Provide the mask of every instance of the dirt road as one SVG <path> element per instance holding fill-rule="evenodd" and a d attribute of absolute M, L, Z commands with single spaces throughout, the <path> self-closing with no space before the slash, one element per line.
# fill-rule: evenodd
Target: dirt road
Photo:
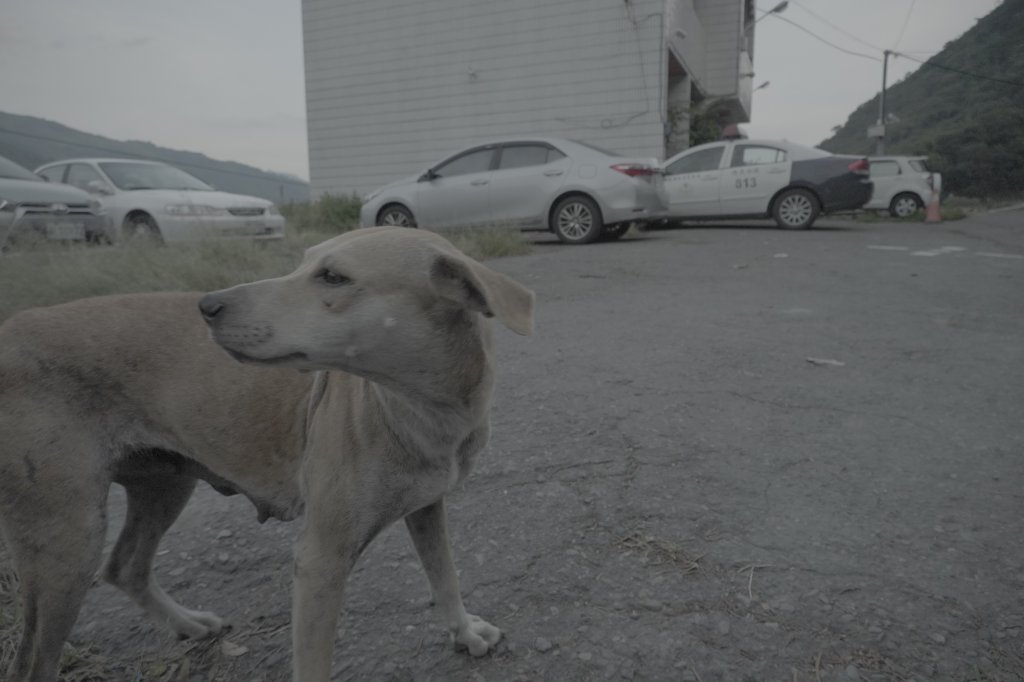
<path fill-rule="evenodd" d="M 797 234 L 758 227 L 720 226 L 660 232 L 615 244 L 567 248 L 545 241 L 529 256 L 494 263 L 538 292 L 537 335 L 529 340 L 502 331 L 492 443 L 474 475 L 450 502 L 452 532 L 467 607 L 502 628 L 506 637 L 492 656 L 478 660 L 454 652 L 427 601 L 427 585 L 402 527 L 389 529 L 368 549 L 350 583 L 334 658 L 337 680 L 1024 680 L 1024 284 L 1024 211 L 937 225 L 838 225 Z M 222 642 L 178 642 L 146 621 L 123 595 L 104 585 L 92 590 L 74 634 L 78 667 L 106 679 L 287 680 L 289 672 L 290 543 L 298 526 L 255 523 L 255 510 L 239 498 L 223 498 L 204 486 L 166 540 L 157 571 L 169 591 L 189 607 L 217 610 L 234 624 Z M 123 500 L 115 493 L 110 506 L 116 520 Z"/>

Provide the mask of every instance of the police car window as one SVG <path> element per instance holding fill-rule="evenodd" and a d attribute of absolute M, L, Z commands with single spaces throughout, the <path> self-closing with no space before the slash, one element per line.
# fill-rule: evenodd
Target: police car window
<path fill-rule="evenodd" d="M 492 149 L 483 149 L 465 154 L 435 169 L 436 174 L 442 177 L 452 177 L 472 173 L 483 172 L 489 170 L 494 150 Z"/>
<path fill-rule="evenodd" d="M 786 161 L 786 151 L 772 147 L 749 145 L 735 145 L 731 166 L 734 167 L 760 165 L 776 163 L 780 163 Z"/>
<path fill-rule="evenodd" d="M 560 152 L 544 145 L 514 145 L 503 147 L 498 169 L 509 169 L 542 165 L 565 157 Z"/>
<path fill-rule="evenodd" d="M 894 161 L 872 161 L 870 164 L 870 173 L 871 177 L 886 177 L 898 175 L 901 173 L 898 162 Z"/>
<path fill-rule="evenodd" d="M 693 152 L 678 159 L 665 168 L 666 173 L 670 175 L 709 171 L 718 169 L 720 164 L 724 148 L 720 146 Z"/>

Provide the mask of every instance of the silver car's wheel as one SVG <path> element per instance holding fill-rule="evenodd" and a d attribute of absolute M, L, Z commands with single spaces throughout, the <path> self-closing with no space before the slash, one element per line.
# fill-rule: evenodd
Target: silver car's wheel
<path fill-rule="evenodd" d="M 158 226 L 152 217 L 145 213 L 137 212 L 128 215 L 124 220 L 122 234 L 126 240 L 159 244 L 163 242 L 162 236 Z"/>
<path fill-rule="evenodd" d="M 913 216 L 921 207 L 923 203 L 916 195 L 909 193 L 901 193 L 894 197 L 890 204 L 889 212 L 892 217 L 901 218 L 907 218 Z"/>
<path fill-rule="evenodd" d="M 596 203 L 588 197 L 582 196 L 571 196 L 562 200 L 557 204 L 552 212 L 550 228 L 563 243 L 576 244 L 584 244 L 596 241 L 601 237 L 603 229 L 603 222 L 600 210 Z"/>
<path fill-rule="evenodd" d="M 386 207 L 378 213 L 376 224 L 379 226 L 394 226 L 411 228 L 418 227 L 411 212 L 403 206 L 395 204 Z"/>
<path fill-rule="evenodd" d="M 809 191 L 801 189 L 793 189 L 785 192 L 777 198 L 773 210 L 773 218 L 779 226 L 786 229 L 805 229 L 811 227 L 819 211 L 816 198 Z"/>

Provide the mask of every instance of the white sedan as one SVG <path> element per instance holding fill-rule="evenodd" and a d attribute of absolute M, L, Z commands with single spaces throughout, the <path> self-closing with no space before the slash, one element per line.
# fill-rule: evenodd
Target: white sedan
<path fill-rule="evenodd" d="M 784 229 L 806 229 L 813 224 L 818 215 L 861 208 L 870 198 L 872 193 L 868 162 L 864 157 L 835 155 L 825 151 L 784 141 L 744 139 L 740 138 L 698 145 L 672 157 L 663 163 L 665 189 L 669 198 L 669 218 L 698 220 L 771 217 Z"/>
<path fill-rule="evenodd" d="M 366 195 L 361 211 L 361 226 L 398 225 L 423 228 L 508 225 L 525 230 L 549 230 L 565 243 L 580 244 L 620 238 L 633 223 L 645 223 L 661 217 L 666 206 L 661 173 L 656 159 L 625 157 L 582 142 L 550 137 L 514 137 L 486 142 L 460 150 L 419 173 L 386 185 Z"/>
<path fill-rule="evenodd" d="M 71 159 L 47 164 L 37 169 L 36 173 L 51 182 L 68 184 L 88 192 L 99 199 L 109 214 L 121 238 L 144 237 L 159 241 L 170 242 L 209 237 L 243 237 L 260 240 L 279 239 L 283 236 L 285 221 L 273 203 L 261 198 L 218 191 L 187 172 L 164 163 L 129 159 Z"/>

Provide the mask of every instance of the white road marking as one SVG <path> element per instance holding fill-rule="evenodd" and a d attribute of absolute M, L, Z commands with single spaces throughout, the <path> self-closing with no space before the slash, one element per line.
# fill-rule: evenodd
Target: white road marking
<path fill-rule="evenodd" d="M 898 251 L 908 251 L 910 247 L 902 246 L 876 245 L 868 245 L 867 248 L 875 250 Z"/>
<path fill-rule="evenodd" d="M 916 256 L 921 256 L 930 257 L 967 250 L 963 247 L 953 246 L 944 246 L 933 249 L 913 252 L 909 255 Z"/>
<path fill-rule="evenodd" d="M 980 256 L 996 258 L 1013 259 L 1024 259 L 1024 255 L 1012 254 L 1001 253 L 987 252 L 976 252 L 975 256 L 976 255 Z"/>

